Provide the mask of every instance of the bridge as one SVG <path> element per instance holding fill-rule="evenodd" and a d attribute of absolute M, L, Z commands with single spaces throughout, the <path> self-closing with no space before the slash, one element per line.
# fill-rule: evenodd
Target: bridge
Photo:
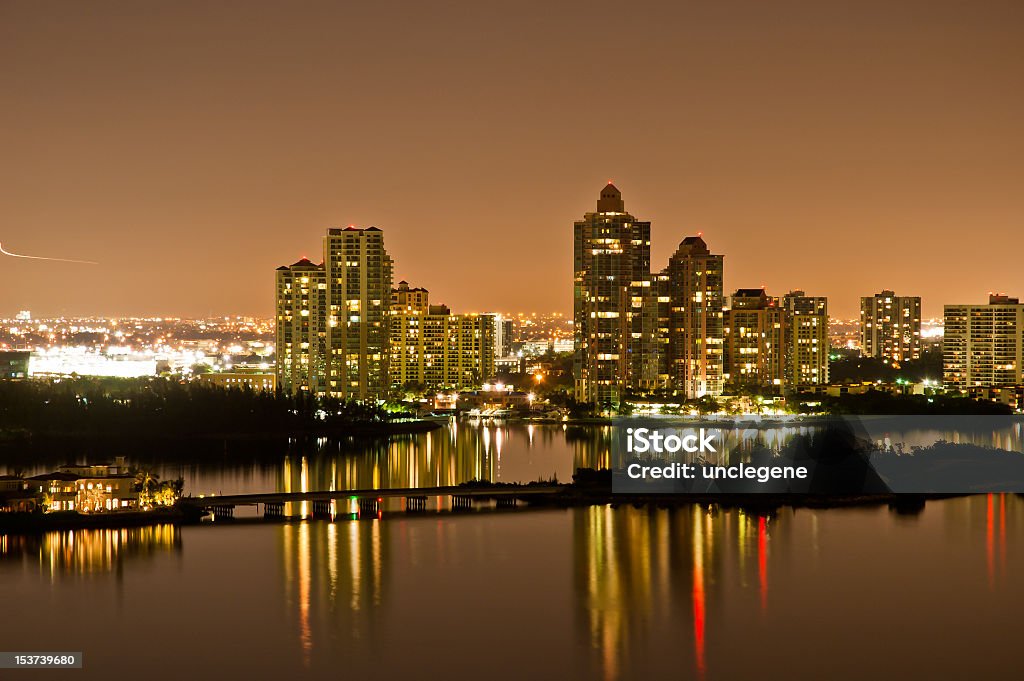
<path fill-rule="evenodd" d="M 518 501 L 526 501 L 563 494 L 569 486 L 554 484 L 550 485 L 448 486 L 435 487 L 262 493 L 254 494 L 219 495 L 180 498 L 178 504 L 198 512 L 212 512 L 216 519 L 233 518 L 235 506 L 255 506 L 258 514 L 259 506 L 263 504 L 265 517 L 284 517 L 285 503 L 311 502 L 313 516 L 335 515 L 336 502 L 343 501 L 356 504 L 361 515 L 376 515 L 382 509 L 385 499 L 403 499 L 406 512 L 425 511 L 429 497 L 449 497 L 452 510 L 470 509 L 476 503 L 494 501 L 498 507 L 515 507 Z"/>

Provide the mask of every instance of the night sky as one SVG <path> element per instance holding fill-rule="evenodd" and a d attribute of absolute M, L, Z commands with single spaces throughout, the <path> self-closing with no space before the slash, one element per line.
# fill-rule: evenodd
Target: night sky
<path fill-rule="evenodd" d="M 660 269 L 683 236 L 702 231 L 712 250 L 726 254 L 726 290 L 764 285 L 775 295 L 794 287 L 829 297 L 833 315 L 855 316 L 859 297 L 887 288 L 924 298 L 924 316 L 940 315 L 942 303 L 983 302 L 990 290 L 1024 295 L 1021 261 L 1024 242 L 1024 2 L 926 0 L 646 2 L 466 2 L 90 1 L 0 0 L 0 240 L 13 253 L 99 261 L 100 266 L 0 257 L 0 316 L 28 308 L 36 315 L 272 315 L 274 268 L 306 256 L 317 259 L 326 228 L 351 224 L 382 227 L 399 279 L 408 279 L 457 311 L 570 311 L 572 287 L 572 222 L 593 206 L 609 178 L 622 190 L 628 211 L 652 222 L 654 265 Z"/>

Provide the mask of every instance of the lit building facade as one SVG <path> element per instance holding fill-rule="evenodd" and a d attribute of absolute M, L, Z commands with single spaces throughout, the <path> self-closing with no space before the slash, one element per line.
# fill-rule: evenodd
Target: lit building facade
<path fill-rule="evenodd" d="M 323 242 L 324 259 L 320 266 L 305 259 L 277 270 L 277 381 L 281 388 L 292 393 L 302 390 L 344 399 L 379 399 L 385 396 L 389 386 L 388 373 L 390 330 L 389 319 L 392 285 L 392 262 L 384 247 L 383 232 L 374 226 L 364 229 L 350 227 L 342 229 L 330 229 Z"/>
<path fill-rule="evenodd" d="M 242 371 L 226 371 L 201 374 L 196 377 L 198 381 L 224 388 L 233 389 L 246 389 L 258 392 L 275 392 L 277 383 L 276 374 L 270 373 Z"/>
<path fill-rule="evenodd" d="M 451 314 L 447 306 L 429 304 L 429 292 L 423 288 L 409 288 L 408 282 L 400 282 L 399 287 L 392 292 L 390 316 L 390 380 L 393 388 L 398 389 L 404 386 L 420 386 L 428 389 L 476 387 L 495 374 L 495 340 L 496 320 L 493 314 Z"/>
<path fill-rule="evenodd" d="M 667 368 L 671 387 L 689 399 L 722 395 L 724 387 L 724 327 L 723 306 L 724 302 L 723 283 L 724 256 L 711 253 L 702 236 L 685 237 L 671 258 L 664 272 L 663 286 L 667 291 L 669 311 L 668 316 Z"/>
<path fill-rule="evenodd" d="M 724 312 L 724 330 L 725 340 L 724 361 L 725 379 L 732 389 L 752 388 L 772 394 L 781 394 L 784 389 L 786 360 L 785 343 L 785 314 L 777 298 L 768 296 L 764 289 L 738 289 L 731 298 L 730 305 Z"/>
<path fill-rule="evenodd" d="M 897 367 L 904 362 L 920 358 L 921 348 L 921 298 L 912 296 L 896 296 L 892 290 L 886 290 L 872 296 L 861 298 L 860 324 L 860 337 L 863 356 L 881 359 Z"/>
<path fill-rule="evenodd" d="M 784 381 L 788 389 L 799 391 L 803 388 L 828 384 L 829 379 L 829 359 L 830 347 L 828 331 L 828 321 L 827 298 L 820 296 L 808 296 L 802 291 L 792 291 L 784 296 L 781 300 L 784 314 L 785 350 L 786 357 Z"/>
<path fill-rule="evenodd" d="M 276 367 L 277 385 L 289 393 L 307 391 L 319 395 L 326 395 L 327 323 L 327 281 L 323 265 L 316 265 L 307 259 L 302 259 L 292 265 L 278 268 L 276 272 L 276 344 L 277 362 Z"/>
<path fill-rule="evenodd" d="M 327 324 L 326 331 L 328 392 L 333 396 L 346 399 L 381 399 L 386 396 L 389 386 L 388 368 L 390 336 L 389 311 L 392 289 L 392 261 L 384 246 L 383 232 L 375 226 L 363 229 L 350 227 L 342 229 L 330 229 L 324 240 L 324 259 L 327 284 Z"/>
<path fill-rule="evenodd" d="M 618 405 L 626 391 L 666 391 L 690 399 L 722 395 L 724 388 L 724 357 L 723 278 L 724 256 L 712 253 L 701 235 L 684 238 L 664 270 L 652 274 L 650 258 L 650 223 L 638 221 L 625 210 L 620 191 L 611 184 L 602 189 L 596 210 L 574 224 L 574 369 L 577 400 L 609 408 Z"/>
<path fill-rule="evenodd" d="M 607 407 L 618 405 L 637 368 L 631 361 L 632 350 L 643 344 L 644 338 L 632 338 L 631 333 L 642 334 L 643 290 L 650 287 L 650 223 L 637 220 L 625 210 L 620 191 L 611 182 L 601 190 L 596 209 L 574 223 L 574 374 L 577 400 Z M 643 351 L 637 350 L 636 357 L 644 357 Z"/>
<path fill-rule="evenodd" d="M 391 293 L 390 311 L 393 313 L 406 311 L 411 312 L 426 311 L 429 305 L 429 293 L 426 289 L 419 287 L 411 287 L 407 281 L 403 280 L 398 285 Z"/>
<path fill-rule="evenodd" d="M 965 393 L 977 388 L 991 388 L 1024 385 L 1022 370 L 1024 363 L 1024 307 L 1017 298 L 1011 298 L 1004 295 L 991 295 L 987 305 L 945 305 L 944 310 L 944 335 L 943 346 L 944 386 L 947 391 Z"/>
<path fill-rule="evenodd" d="M 69 511 L 90 512 L 113 511 L 137 508 L 139 504 L 139 493 L 136 489 L 136 476 L 129 473 L 123 466 L 102 464 L 104 465 L 77 465 L 63 466 L 56 472 L 37 475 L 26 479 L 28 490 L 41 496 L 47 511 Z"/>
<path fill-rule="evenodd" d="M 499 314 L 494 314 L 495 325 L 494 330 L 494 352 L 496 358 L 502 358 L 512 356 L 512 343 L 514 339 L 514 320 Z"/>

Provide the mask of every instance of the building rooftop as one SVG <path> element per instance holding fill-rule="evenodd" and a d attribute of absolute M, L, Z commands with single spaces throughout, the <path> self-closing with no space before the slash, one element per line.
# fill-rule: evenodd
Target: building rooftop
<path fill-rule="evenodd" d="M 73 481 L 81 479 L 81 476 L 72 473 L 57 472 L 47 473 L 32 476 L 26 480 L 48 481 L 52 480 Z"/>
<path fill-rule="evenodd" d="M 601 213 L 606 212 L 610 212 L 621 213 L 625 212 L 624 206 L 624 202 L 621 197 L 621 193 L 615 185 L 609 182 L 601 191 L 597 204 L 597 212 Z"/>

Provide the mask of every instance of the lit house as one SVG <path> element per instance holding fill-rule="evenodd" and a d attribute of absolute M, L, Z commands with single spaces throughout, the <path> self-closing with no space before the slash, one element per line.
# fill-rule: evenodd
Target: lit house
<path fill-rule="evenodd" d="M 57 471 L 27 478 L 29 489 L 43 496 L 46 509 L 50 511 L 69 511 L 92 512 L 122 510 L 138 507 L 139 495 L 135 488 L 135 476 L 124 471 L 119 465 L 100 465 L 63 466 Z"/>
<path fill-rule="evenodd" d="M 9 475 L 0 475 L 0 512 L 30 512 L 36 509 L 38 505 L 38 497 L 30 491 L 28 482 L 19 476 Z"/>
<path fill-rule="evenodd" d="M 49 511 L 72 511 L 77 510 L 77 483 L 80 478 L 74 474 L 59 472 L 54 472 L 33 476 L 25 480 L 29 483 L 29 489 L 43 498 L 44 502 L 44 508 Z"/>

